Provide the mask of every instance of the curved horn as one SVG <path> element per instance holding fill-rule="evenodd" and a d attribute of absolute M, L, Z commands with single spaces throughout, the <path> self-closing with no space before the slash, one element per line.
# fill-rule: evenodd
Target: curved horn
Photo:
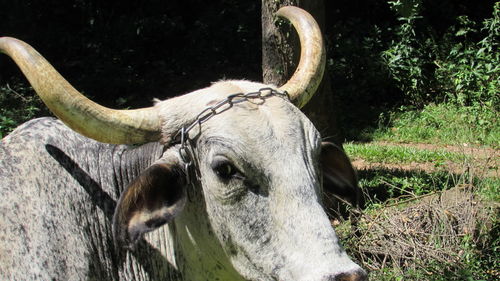
<path fill-rule="evenodd" d="M 302 9 L 296 7 L 288 6 L 280 8 L 276 15 L 280 17 L 288 19 L 293 25 L 298 32 L 301 48 L 301 52 L 299 64 L 294 74 L 279 90 L 283 91 L 287 91 L 292 101 L 300 108 L 304 106 L 310 99 L 316 91 L 323 77 L 326 57 L 322 36 L 319 26 L 311 15 Z"/>
<path fill-rule="evenodd" d="M 6 37 L 0 37 L 0 51 L 8 55 L 15 61 L 43 101 L 52 112 L 72 129 L 86 136 L 101 142 L 120 144 L 143 143 L 160 140 L 160 119 L 154 107 L 132 110 L 118 110 L 107 108 L 95 103 L 81 94 L 75 89 L 35 50 L 29 45 L 17 39 Z"/>

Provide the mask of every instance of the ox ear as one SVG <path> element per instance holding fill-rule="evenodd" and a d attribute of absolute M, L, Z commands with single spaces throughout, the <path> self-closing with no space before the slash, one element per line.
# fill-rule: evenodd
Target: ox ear
<path fill-rule="evenodd" d="M 113 220 L 113 233 L 116 244 L 131 247 L 141 238 L 143 234 L 153 230 L 171 221 L 183 208 L 186 200 L 185 187 L 185 177 L 180 167 L 177 163 L 174 164 L 161 162 L 154 164 L 140 174 L 137 178 L 133 180 L 121 195 L 114 213 Z"/>
<path fill-rule="evenodd" d="M 363 207 L 364 203 L 363 194 L 358 185 L 356 174 L 348 157 L 343 150 L 333 143 L 327 142 L 322 142 L 322 149 L 321 158 L 323 173 L 323 186 L 324 190 L 338 197 L 356 207 Z"/>

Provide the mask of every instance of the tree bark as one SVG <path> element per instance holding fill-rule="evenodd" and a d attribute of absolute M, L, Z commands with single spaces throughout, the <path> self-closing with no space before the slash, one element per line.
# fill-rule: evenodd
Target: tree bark
<path fill-rule="evenodd" d="M 264 83 L 281 86 L 291 77 L 297 66 L 300 54 L 300 46 L 297 34 L 289 24 L 280 24 L 274 15 L 280 7 L 290 5 L 301 7 L 313 15 L 322 30 L 324 31 L 325 19 L 324 8 L 324 0 L 262 0 L 262 61 L 263 79 Z M 327 70 L 325 70 L 323 81 L 313 97 L 303 110 L 321 133 L 324 139 L 340 144 L 342 140 L 337 124 L 337 112 L 334 105 L 337 104 L 331 88 L 329 76 Z"/>

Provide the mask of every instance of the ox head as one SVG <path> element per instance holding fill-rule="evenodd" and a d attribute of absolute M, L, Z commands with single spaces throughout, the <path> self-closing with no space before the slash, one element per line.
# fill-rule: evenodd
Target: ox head
<path fill-rule="evenodd" d="M 97 105 L 80 94 L 53 69 L 47 61 L 27 44 L 11 38 L 0 38 L 0 50 L 9 55 L 15 60 L 49 108 L 72 129 L 96 140 L 111 143 L 142 143 L 150 141 L 162 141 L 166 148 L 163 156 L 130 184 L 120 197 L 113 221 L 114 236 L 121 244 L 132 245 L 144 234 L 170 222 L 174 222 L 179 246 L 186 250 L 179 266 L 188 267 L 198 263 L 198 270 L 211 271 L 213 275 L 233 280 L 367 280 L 364 271 L 350 260 L 340 245 L 321 204 L 323 187 L 345 197 L 358 198 L 357 184 L 353 169 L 343 151 L 331 143 L 322 143 L 318 132 L 307 118 L 296 106 L 302 107 L 315 91 L 323 75 L 325 55 L 320 31 L 313 17 L 298 8 L 286 7 L 279 10 L 278 15 L 291 21 L 296 28 L 301 42 L 301 57 L 297 71 L 287 83 L 279 88 L 263 84 L 244 81 L 226 81 L 215 83 L 211 87 L 158 103 L 153 107 L 135 110 L 113 110 Z M 287 92 L 291 100 L 279 95 L 273 95 L 255 102 L 247 101 L 236 104 L 190 131 L 188 135 L 191 165 L 186 165 L 185 157 L 181 157 L 175 136 L 180 129 L 192 123 L 204 109 L 218 103 L 231 94 L 253 92 L 269 87 L 279 92 Z M 185 174 L 191 175 L 189 183 Z"/>

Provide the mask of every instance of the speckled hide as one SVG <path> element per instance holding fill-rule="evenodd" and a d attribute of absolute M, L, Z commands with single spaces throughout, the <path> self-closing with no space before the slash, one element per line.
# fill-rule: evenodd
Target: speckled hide
<path fill-rule="evenodd" d="M 119 194 L 128 183 L 162 154 L 162 148 L 157 142 L 137 147 L 103 144 L 84 137 L 74 132 L 54 118 L 42 118 L 27 122 L 3 139 L 0 148 L 0 280 L 177 280 L 178 274 L 166 258 L 170 246 L 166 239 L 166 227 L 149 234 L 148 241 L 141 240 L 135 251 L 123 252 L 119 255 L 112 242 L 111 221 Z"/>

